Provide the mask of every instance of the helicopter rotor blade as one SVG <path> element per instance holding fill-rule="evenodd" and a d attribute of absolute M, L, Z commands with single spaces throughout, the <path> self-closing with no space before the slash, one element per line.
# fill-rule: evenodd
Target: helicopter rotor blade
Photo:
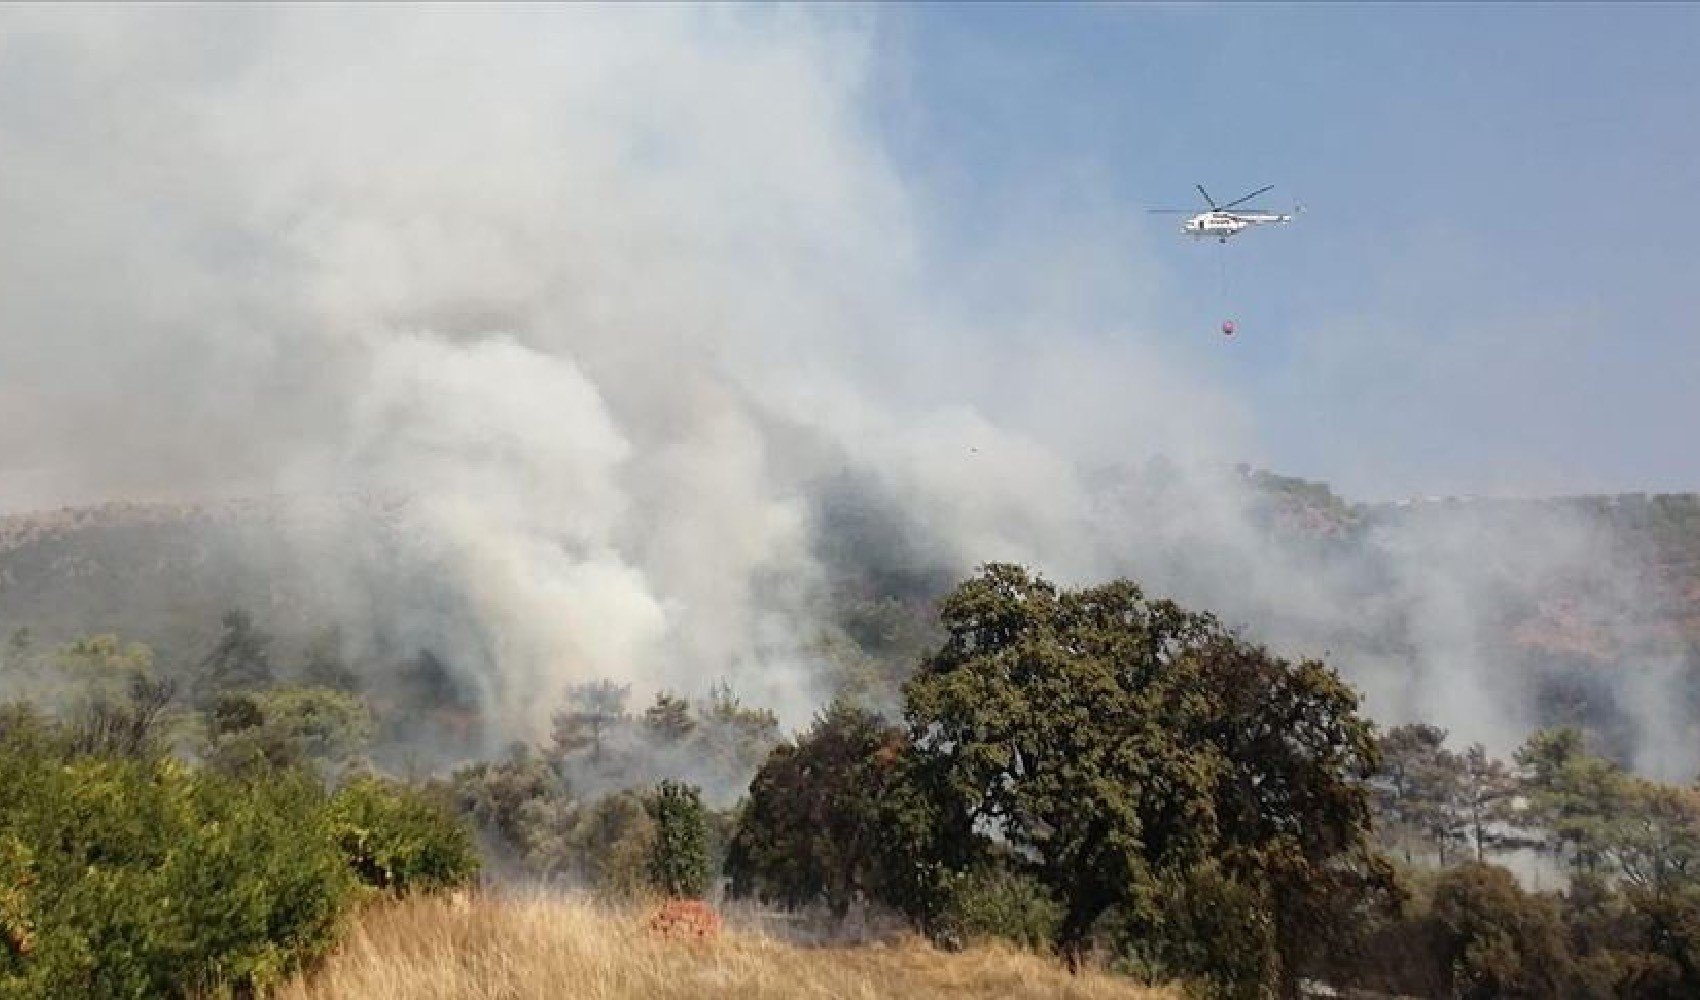
<path fill-rule="evenodd" d="M 1217 210 L 1218 207 L 1214 201 L 1201 184 L 1195 184 L 1196 189 L 1198 190 L 1212 210 Z"/>
<path fill-rule="evenodd" d="M 1264 193 L 1273 189 L 1274 185 L 1268 185 L 1220 207 L 1223 209 L 1229 209 L 1242 204 Z"/>
<path fill-rule="evenodd" d="M 1146 211 L 1151 214 L 1183 214 L 1190 215 L 1197 214 L 1196 209 L 1147 209 Z"/>

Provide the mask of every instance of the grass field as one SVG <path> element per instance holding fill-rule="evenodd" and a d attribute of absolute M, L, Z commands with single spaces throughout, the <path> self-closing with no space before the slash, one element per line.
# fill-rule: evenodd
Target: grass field
<path fill-rule="evenodd" d="M 559 1000 L 634 1000 L 842 998 L 860 1000 L 937 997 L 959 1000 L 1046 998 L 1065 1000 L 1174 1000 L 1179 994 L 1142 988 L 1126 980 L 1098 973 L 1071 975 L 1054 961 L 1006 948 L 986 947 L 948 955 L 913 939 L 886 946 L 802 948 L 759 934 L 728 932 L 701 942 L 660 938 L 649 929 L 643 914 L 611 912 L 571 900 L 475 896 L 453 899 L 427 898 L 374 907 L 364 913 L 340 950 L 317 970 L 284 986 L 278 1000 Z"/>

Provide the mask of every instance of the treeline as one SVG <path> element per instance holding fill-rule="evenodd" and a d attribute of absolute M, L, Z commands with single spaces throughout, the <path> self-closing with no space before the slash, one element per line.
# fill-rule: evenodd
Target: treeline
<path fill-rule="evenodd" d="M 1510 764 L 1493 758 L 1478 744 L 1457 753 L 1446 746 L 1446 732 L 1430 725 L 1407 725 L 1392 729 L 1381 739 L 1382 761 L 1374 782 L 1378 834 L 1384 847 L 1404 862 L 1408 900 L 1399 917 L 1375 929 L 1351 975 L 1368 986 L 1420 996 L 1589 998 L 1602 997 L 1670 998 L 1700 996 L 1700 791 L 1641 779 L 1588 749 L 1584 734 L 1571 728 L 1537 731 L 1519 748 Z M 1507 851 L 1530 856 L 1563 891 L 1531 892 L 1493 860 Z"/>

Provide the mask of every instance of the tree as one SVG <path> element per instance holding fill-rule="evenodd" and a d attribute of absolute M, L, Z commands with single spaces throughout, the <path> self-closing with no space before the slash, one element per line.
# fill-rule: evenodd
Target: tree
<path fill-rule="evenodd" d="M 745 706 L 735 694 L 729 683 L 723 680 L 712 685 L 708 700 L 700 707 L 698 733 L 699 744 L 706 758 L 723 762 L 730 772 L 742 777 L 759 764 L 779 741 L 778 720 L 773 711 Z"/>
<path fill-rule="evenodd" d="M 727 865 L 734 895 L 757 895 L 795 907 L 823 898 L 835 916 L 844 917 L 857 891 L 875 891 L 887 830 L 884 811 L 897 776 L 897 764 L 903 744 L 902 731 L 847 701 L 839 700 L 817 715 L 809 731 L 774 748 L 753 779 L 729 847 Z"/>
<path fill-rule="evenodd" d="M 344 641 L 341 628 L 333 626 L 318 633 L 310 640 L 304 654 L 301 671 L 302 682 L 308 685 L 350 692 L 360 691 L 361 680 L 348 664 L 344 652 Z"/>
<path fill-rule="evenodd" d="M 537 832 L 529 821 L 535 803 L 563 801 L 569 798 L 569 791 L 555 769 L 526 745 L 520 743 L 503 760 L 478 762 L 456 771 L 451 780 L 457 811 L 519 855 L 527 855 L 536 848 Z"/>
<path fill-rule="evenodd" d="M 1447 731 L 1432 725 L 1416 723 L 1393 727 L 1380 741 L 1381 764 L 1373 781 L 1378 828 L 1394 842 L 1391 846 L 1402 847 L 1406 863 L 1412 863 L 1411 841 L 1425 842 L 1435 849 L 1441 866 L 1446 866 L 1448 845 L 1456 838 L 1455 809 L 1460 795 L 1461 759 L 1444 748 Z"/>
<path fill-rule="evenodd" d="M 443 794 L 371 776 L 361 776 L 342 787 L 329 802 L 328 813 L 335 840 L 356 875 L 369 886 L 398 894 L 453 887 L 471 881 L 479 869 L 479 859 L 471 836 Z"/>
<path fill-rule="evenodd" d="M 231 692 L 253 690 L 269 685 L 273 678 L 270 651 L 271 636 L 257 628 L 248 612 L 235 608 L 222 617 L 222 632 L 212 650 L 198 663 L 193 688 L 196 704 L 203 706 L 210 705 L 219 695 Z"/>
<path fill-rule="evenodd" d="M 625 719 L 625 705 L 630 692 L 630 685 L 618 685 L 609 679 L 578 685 L 568 689 L 569 708 L 554 714 L 551 741 L 556 757 L 564 757 L 588 749 L 592 760 L 601 761 L 605 739 L 611 729 Z"/>
<path fill-rule="evenodd" d="M 1695 887 L 1695 877 L 1700 874 L 1700 791 L 1665 785 L 1633 777 L 1627 781 L 1626 809 L 1607 825 L 1605 849 L 1614 869 L 1633 887 L 1656 896 L 1667 896 L 1683 886 Z"/>
<path fill-rule="evenodd" d="M 655 702 L 645 710 L 642 720 L 643 732 L 653 743 L 663 746 L 677 745 L 685 741 L 696 728 L 696 721 L 692 718 L 689 704 L 686 700 L 671 693 L 663 691 L 657 694 Z"/>
<path fill-rule="evenodd" d="M 604 796 L 587 806 L 567 837 L 578 858 L 578 867 L 603 895 L 617 898 L 628 898 L 647 892 L 653 883 L 651 867 L 658 838 L 657 825 L 648 804 L 640 794 L 628 790 Z"/>
<path fill-rule="evenodd" d="M 1498 866 L 1470 863 L 1444 873 L 1435 889 L 1432 918 L 1436 926 L 1437 967 L 1450 972 L 1452 995 L 1465 1000 L 1494 1000 L 1563 998 L 1574 994 L 1574 964 L 1556 898 L 1524 894 L 1508 871 Z"/>
<path fill-rule="evenodd" d="M 1518 790 L 1517 780 L 1503 761 L 1489 757 L 1481 742 L 1469 747 L 1461 759 L 1458 806 L 1459 829 L 1464 833 L 1467 842 L 1474 846 L 1476 862 L 1485 862 L 1486 849 L 1503 845 L 1508 838 L 1497 829 L 1513 818 L 1512 803 Z"/>
<path fill-rule="evenodd" d="M 1618 764 L 1588 752 L 1582 732 L 1573 728 L 1539 730 L 1530 735 L 1515 755 L 1531 821 L 1547 831 L 1549 849 L 1559 856 L 1567 855 L 1571 864 L 1581 872 L 1597 872 L 1606 864 L 1613 823 L 1629 811 L 1632 788 L 1627 776 Z"/>
<path fill-rule="evenodd" d="M 176 696 L 176 683 L 171 679 L 158 680 L 138 671 L 130 676 L 126 696 L 121 700 L 98 695 L 77 714 L 71 727 L 69 746 L 73 753 L 102 754 L 125 757 L 146 757 L 162 751 L 165 743 L 161 732 L 166 715 Z"/>
<path fill-rule="evenodd" d="M 366 747 L 375 732 L 369 708 L 358 695 L 323 687 L 283 687 L 265 691 L 221 694 L 208 714 L 204 757 L 214 768 L 237 773 L 256 766 L 287 767 L 310 763 L 323 767 L 343 765 Z"/>
<path fill-rule="evenodd" d="M 938 796 L 950 839 L 982 845 L 1003 841 L 1062 906 L 1057 944 L 1072 961 L 1080 954 L 1097 919 L 1114 907 L 1140 908 L 1142 890 L 1162 874 L 1217 860 L 1221 879 L 1260 910 L 1280 962 L 1263 965 L 1290 988 L 1311 948 L 1316 915 L 1350 894 L 1345 886 L 1381 884 L 1388 873 L 1369 848 L 1370 810 L 1365 782 L 1379 760 L 1370 725 L 1357 715 L 1357 696 L 1320 662 L 1290 663 L 1236 637 L 1212 618 L 1145 595 L 1128 580 L 1067 592 L 1017 566 L 993 564 L 955 590 L 941 605 L 946 640 L 904 688 L 912 759 Z"/>
<path fill-rule="evenodd" d="M 710 872 L 706 822 L 698 788 L 674 781 L 662 781 L 648 804 L 655 822 L 656 836 L 650 861 L 650 872 L 653 885 L 666 895 L 675 898 L 700 898 L 706 890 Z"/>
<path fill-rule="evenodd" d="M 363 751 L 373 737 L 374 728 L 369 708 L 358 695 L 327 687 L 283 687 L 260 693 L 255 697 L 266 724 L 298 748 L 299 755 L 304 759 L 326 762 L 342 762 Z"/>

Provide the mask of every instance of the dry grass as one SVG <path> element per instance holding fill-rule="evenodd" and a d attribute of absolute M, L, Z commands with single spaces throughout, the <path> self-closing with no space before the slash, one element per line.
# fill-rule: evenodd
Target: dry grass
<path fill-rule="evenodd" d="M 1005 948 L 983 948 L 947 955 L 914 940 L 887 947 L 801 948 L 756 934 L 726 933 L 710 941 L 663 940 L 645 929 L 644 913 L 613 913 L 570 900 L 476 897 L 420 899 L 369 909 L 358 922 L 344 947 L 311 975 L 293 981 L 276 994 L 278 1000 L 544 1000 L 666 1000 L 840 998 L 855 1000 L 937 997 L 970 1000 L 1040 997 L 1079 1000 L 1174 1000 L 1175 994 L 1141 988 L 1126 980 L 1092 972 L 1073 977 L 1053 961 Z"/>

